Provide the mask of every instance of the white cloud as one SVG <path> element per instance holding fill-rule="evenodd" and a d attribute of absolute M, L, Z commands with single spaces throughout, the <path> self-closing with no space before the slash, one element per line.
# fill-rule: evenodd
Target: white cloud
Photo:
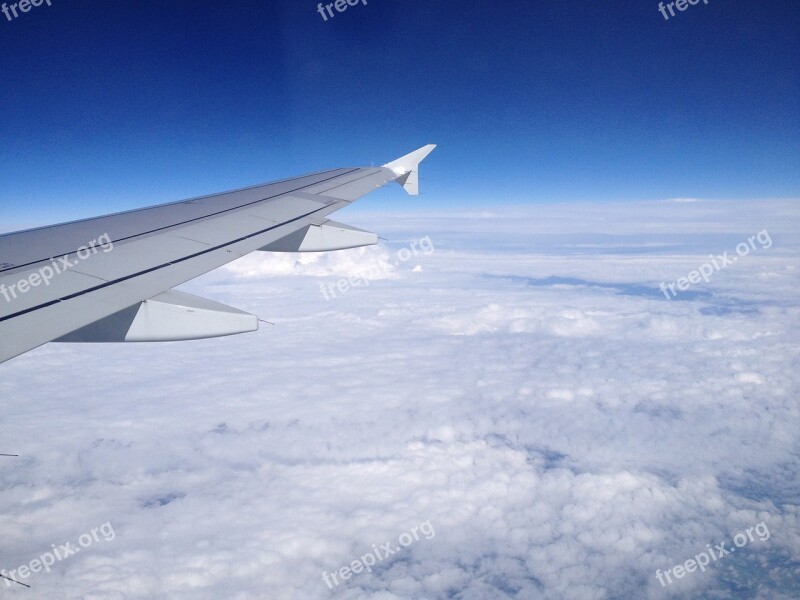
<path fill-rule="evenodd" d="M 10 570 L 108 520 L 117 537 L 58 563 L 54 572 L 31 577 L 32 590 L 6 590 L 30 598 L 445 598 L 540 598 L 791 597 L 800 553 L 798 376 L 797 221 L 794 206 L 663 202 L 620 207 L 492 209 L 493 216 L 423 216 L 401 221 L 365 216 L 357 223 L 394 239 L 387 246 L 325 255 L 255 255 L 192 283 L 188 288 L 277 322 L 257 334 L 185 344 L 101 346 L 48 346 L 0 366 L 2 451 L 22 454 L 0 462 L 0 560 Z M 749 257 L 680 299 L 666 300 L 657 283 L 683 275 L 703 260 L 767 226 L 775 243 L 771 251 Z M 655 575 L 763 520 L 772 536 L 662 589 Z M 321 578 L 426 520 L 436 528 L 435 538 L 419 541 L 330 591 Z M 387 266 L 386 276 L 326 302 L 318 283 L 356 275 L 370 261 Z M 427 234 L 437 250 L 402 264 L 396 251 Z M 645 232 L 654 215 L 661 245 L 657 247 Z"/>
<path fill-rule="evenodd" d="M 368 277 L 372 279 L 387 279 L 393 277 L 396 265 L 387 249 L 382 245 L 350 250 L 325 253 L 254 253 L 230 264 L 223 269 L 233 274 L 239 279 L 280 275 L 320 276 Z"/>

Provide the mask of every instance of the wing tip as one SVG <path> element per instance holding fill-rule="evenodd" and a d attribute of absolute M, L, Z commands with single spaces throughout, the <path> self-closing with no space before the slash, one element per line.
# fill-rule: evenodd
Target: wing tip
<path fill-rule="evenodd" d="M 396 175 L 395 179 L 406 191 L 410 195 L 419 195 L 419 164 L 438 146 L 435 144 L 427 144 L 414 151 L 384 165 L 384 167 L 393 171 Z"/>

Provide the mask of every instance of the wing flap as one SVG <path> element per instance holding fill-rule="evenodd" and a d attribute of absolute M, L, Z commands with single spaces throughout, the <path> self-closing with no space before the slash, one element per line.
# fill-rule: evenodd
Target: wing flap
<path fill-rule="evenodd" d="M 377 234 L 340 223 L 328 220 L 318 224 L 312 224 L 303 229 L 299 230 L 258 250 L 273 252 L 323 252 L 347 249 L 377 244 L 378 240 Z"/>
<path fill-rule="evenodd" d="M 60 342 L 85 343 L 185 341 L 227 336 L 256 331 L 258 327 L 258 320 L 256 316 L 211 300 L 176 290 L 170 290 L 138 304 L 113 314 L 56 340 Z"/>

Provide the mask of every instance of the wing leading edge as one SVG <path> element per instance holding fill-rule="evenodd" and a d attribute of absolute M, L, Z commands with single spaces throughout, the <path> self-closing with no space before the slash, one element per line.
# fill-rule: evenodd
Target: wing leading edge
<path fill-rule="evenodd" d="M 256 317 L 223 305 L 170 289 L 257 250 L 274 251 L 328 251 L 377 243 L 377 235 L 329 220 L 327 216 L 388 182 L 397 181 L 409 194 L 417 195 L 419 164 L 436 146 L 429 145 L 380 167 L 335 169 L 243 189 L 91 219 L 0 235 L 0 364 L 50 341 L 93 342 L 132 341 L 169 341 L 235 334 L 258 329 Z"/>

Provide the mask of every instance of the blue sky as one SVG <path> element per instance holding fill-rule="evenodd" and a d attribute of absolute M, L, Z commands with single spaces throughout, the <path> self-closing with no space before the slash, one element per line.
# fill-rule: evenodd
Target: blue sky
<path fill-rule="evenodd" d="M 423 202 L 435 206 L 581 200 L 596 201 L 691 197 L 747 199 L 798 197 L 800 186 L 799 36 L 800 7 L 793 3 L 701 2 L 665 21 L 654 2 L 500 2 L 440 3 L 405 0 L 370 0 L 324 22 L 313 2 L 168 2 L 107 3 L 54 0 L 11 21 L 0 15 L 0 172 L 3 227 L 51 222 L 184 198 L 332 167 L 381 163 L 431 141 L 441 146 L 425 165 Z M 367 207 L 411 206 L 395 189 L 379 192 Z"/>

